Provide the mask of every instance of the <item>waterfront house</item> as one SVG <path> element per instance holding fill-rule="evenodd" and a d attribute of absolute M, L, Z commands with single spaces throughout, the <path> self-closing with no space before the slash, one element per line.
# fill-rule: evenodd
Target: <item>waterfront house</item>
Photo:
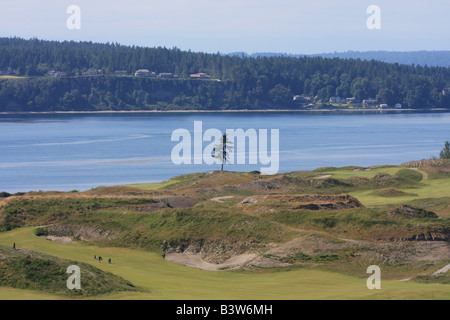
<path fill-rule="evenodd" d="M 345 103 L 345 100 L 343 98 L 339 97 L 330 97 L 329 102 L 330 103 Z"/>
<path fill-rule="evenodd" d="M 53 77 L 58 77 L 65 76 L 66 74 L 65 72 L 52 70 L 47 72 L 47 75 Z"/>
<path fill-rule="evenodd" d="M 154 72 L 150 72 L 149 70 L 145 69 L 140 69 L 135 72 L 135 77 L 156 77 L 156 73 Z"/>
<path fill-rule="evenodd" d="M 192 74 L 191 73 L 190 78 L 195 79 L 207 79 L 211 78 L 211 76 L 205 73 L 198 73 L 196 74 Z"/>
<path fill-rule="evenodd" d="M 363 100 L 363 105 L 366 106 L 376 106 L 378 102 L 378 100 L 376 99 L 365 99 L 367 100 Z"/>
<path fill-rule="evenodd" d="M 177 78 L 178 76 L 171 73 L 160 73 L 159 76 L 160 78 L 169 79 Z"/>
<path fill-rule="evenodd" d="M 95 70 L 91 69 L 89 70 L 88 70 L 84 72 L 82 72 L 82 75 L 85 76 L 89 76 L 98 75 L 102 73 L 102 70 Z"/>

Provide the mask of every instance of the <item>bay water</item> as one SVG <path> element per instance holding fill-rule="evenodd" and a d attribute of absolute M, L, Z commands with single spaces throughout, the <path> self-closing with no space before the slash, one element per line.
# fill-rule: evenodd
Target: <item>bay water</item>
<path fill-rule="evenodd" d="M 45 190 L 69 191 L 74 190 L 85 190 L 97 187 L 162 181 L 178 175 L 216 170 L 220 169 L 220 165 L 175 165 L 171 159 L 171 152 L 177 142 L 171 141 L 172 132 L 178 128 L 186 129 L 194 134 L 194 121 L 202 121 L 203 130 L 216 128 L 224 132 L 228 129 L 268 129 L 270 138 L 270 129 L 278 129 L 280 138 L 279 153 L 279 172 L 310 170 L 320 167 L 365 166 L 390 164 L 394 165 L 409 161 L 425 159 L 438 155 L 446 140 L 450 140 L 450 113 L 440 112 L 322 112 L 211 112 L 129 113 L 0 115 L 0 190 L 12 193 Z M 236 171 L 259 171 L 264 164 L 247 165 L 225 165 L 225 170 Z"/>

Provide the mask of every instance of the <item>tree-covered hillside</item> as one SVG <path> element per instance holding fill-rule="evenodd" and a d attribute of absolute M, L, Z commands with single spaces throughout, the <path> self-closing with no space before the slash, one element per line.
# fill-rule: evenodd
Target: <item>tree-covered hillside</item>
<path fill-rule="evenodd" d="M 444 95 L 444 88 L 450 87 L 450 68 L 413 66 L 347 59 L 312 57 L 269 57 L 249 58 L 182 51 L 178 49 L 133 47 L 114 44 L 100 44 L 89 42 L 63 42 L 9 38 L 0 38 L 0 72 L 25 78 L 0 78 L 0 112 L 13 111 L 97 110 L 178 109 L 241 109 L 298 108 L 303 106 L 292 99 L 296 94 L 311 97 L 317 108 L 321 102 L 328 103 L 330 97 L 355 98 L 360 101 L 371 98 L 392 106 L 398 103 L 410 108 L 450 107 L 450 94 Z M 133 76 L 137 69 L 147 69 L 156 73 L 172 73 L 180 77 L 168 79 L 156 77 L 143 78 Z M 192 80 L 189 74 L 204 73 L 211 75 L 210 79 Z M 98 75 L 82 75 L 89 70 L 101 70 Z M 62 72 L 57 76 L 49 76 L 48 71 Z M 113 74 L 119 70 L 126 71 L 126 75 Z"/>

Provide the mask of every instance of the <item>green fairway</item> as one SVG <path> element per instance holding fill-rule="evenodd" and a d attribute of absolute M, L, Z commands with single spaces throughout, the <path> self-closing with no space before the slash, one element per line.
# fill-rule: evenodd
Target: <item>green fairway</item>
<path fill-rule="evenodd" d="M 394 205 L 419 199 L 434 198 L 450 197 L 450 179 L 428 179 L 426 173 L 417 170 L 407 169 L 409 170 L 418 172 L 423 175 L 422 184 L 420 187 L 410 187 L 406 186 L 398 188 L 398 190 L 412 195 L 392 196 L 388 197 L 377 194 L 372 190 L 365 190 L 348 192 L 367 207 L 371 207 L 387 205 Z M 396 175 L 403 168 L 399 167 L 386 166 L 375 168 L 369 170 L 341 168 L 336 170 L 323 172 L 324 175 L 330 175 L 334 178 L 347 179 L 355 177 L 368 178 L 372 178 L 378 174 L 383 173 L 392 175 Z"/>
<path fill-rule="evenodd" d="M 67 244 L 57 243 L 35 236 L 31 228 L 23 228 L 7 232 L 0 233 L 0 244 L 9 246 L 15 241 L 18 248 L 25 248 L 76 261 L 90 263 L 101 269 L 118 275 L 130 281 L 139 288 L 142 292 L 124 293 L 97 297 L 103 299 L 262 299 L 450 299 L 450 290 L 447 285 L 437 284 L 423 284 L 412 282 L 382 281 L 382 290 L 367 290 L 366 285 L 366 278 L 358 278 L 335 273 L 306 269 L 299 269 L 291 271 L 265 271 L 257 272 L 229 271 L 217 272 L 205 271 L 176 264 L 166 261 L 157 253 L 120 248 L 102 248 L 83 243 Z M 0 288 L 0 299 L 47 299 L 62 298 L 34 291 Z M 107 259 L 112 258 L 113 264 L 101 263 L 93 259 L 93 255 L 100 255 Z"/>
<path fill-rule="evenodd" d="M 143 190 L 152 191 L 150 190 L 155 190 L 168 186 L 175 184 L 181 181 L 183 181 L 179 179 L 172 179 L 167 181 L 152 183 L 135 184 L 125 185 L 125 186 L 137 188 Z"/>

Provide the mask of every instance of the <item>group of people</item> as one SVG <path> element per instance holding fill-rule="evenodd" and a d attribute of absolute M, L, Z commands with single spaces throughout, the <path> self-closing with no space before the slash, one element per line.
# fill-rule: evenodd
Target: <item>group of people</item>
<path fill-rule="evenodd" d="M 94 255 L 94 259 L 97 260 L 99 260 L 100 263 L 103 259 L 101 256 Z M 108 258 L 108 263 L 111 263 L 111 258 Z"/>
<path fill-rule="evenodd" d="M 99 261 L 100 262 L 104 259 L 100 256 L 97 257 L 97 255 L 94 255 L 94 259 Z M 16 249 L 16 245 L 14 241 L 12 248 L 15 249 Z M 111 258 L 108 258 L 108 263 L 111 264 L 111 260 L 112 262 Z"/>

